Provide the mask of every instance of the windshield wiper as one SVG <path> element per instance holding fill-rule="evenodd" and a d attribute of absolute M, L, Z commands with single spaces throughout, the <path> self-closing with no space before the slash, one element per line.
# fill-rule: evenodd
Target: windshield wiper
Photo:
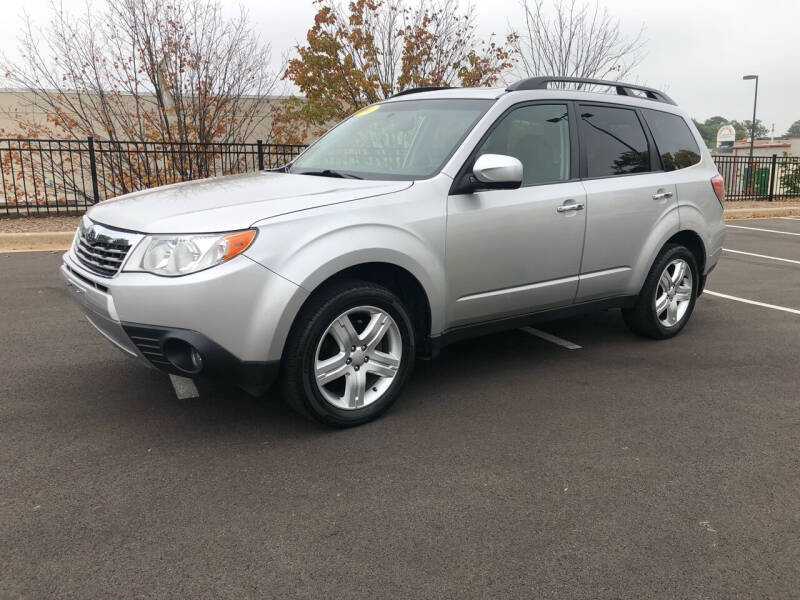
<path fill-rule="evenodd" d="M 297 173 L 307 175 L 328 177 L 358 179 L 363 179 L 362 177 L 349 173 L 342 172 L 330 169 L 326 169 L 318 171 L 301 171 Z"/>

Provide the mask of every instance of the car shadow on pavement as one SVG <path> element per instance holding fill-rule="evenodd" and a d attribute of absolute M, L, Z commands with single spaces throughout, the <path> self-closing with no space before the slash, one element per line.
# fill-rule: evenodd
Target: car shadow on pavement
<path fill-rule="evenodd" d="M 138 414 L 148 422 L 158 421 L 165 430 L 177 435 L 181 429 L 210 431 L 223 436 L 254 432 L 285 437 L 315 437 L 335 431 L 297 415 L 284 405 L 276 385 L 261 397 L 253 397 L 237 387 L 218 381 L 201 379 L 196 381 L 199 398 L 177 399 L 169 377 L 164 373 L 112 354 L 72 366 L 61 377 L 69 381 L 64 392 L 92 406 L 94 410 L 104 410 L 124 415 L 134 430 Z M 382 420 L 419 422 L 428 418 L 445 419 L 452 410 L 470 410 L 477 419 L 483 417 L 482 411 L 493 411 L 493 407 L 475 402 L 474 398 L 490 398 L 497 395 L 516 394 L 522 381 L 537 377 L 552 378 L 554 370 L 569 369 L 582 350 L 571 351 L 519 330 L 514 330 L 458 342 L 445 348 L 437 359 L 432 361 L 417 360 L 407 389 Z M 542 325 L 543 329 L 562 335 L 580 331 L 582 339 L 601 339 L 612 344 L 622 338 L 631 339 L 618 314 L 600 313 Z"/>

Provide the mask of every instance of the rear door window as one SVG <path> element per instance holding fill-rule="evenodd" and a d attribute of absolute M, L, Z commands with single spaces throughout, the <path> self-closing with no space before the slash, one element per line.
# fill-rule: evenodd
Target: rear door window
<path fill-rule="evenodd" d="M 644 109 L 643 113 L 652 134 L 665 171 L 672 171 L 688 167 L 700 162 L 700 155 L 698 146 L 685 120 L 680 116 L 657 110 Z"/>
<path fill-rule="evenodd" d="M 633 109 L 588 105 L 579 105 L 578 110 L 580 117 L 580 134 L 583 147 L 588 177 L 603 177 L 650 172 L 650 157 L 647 138 L 637 115 Z"/>

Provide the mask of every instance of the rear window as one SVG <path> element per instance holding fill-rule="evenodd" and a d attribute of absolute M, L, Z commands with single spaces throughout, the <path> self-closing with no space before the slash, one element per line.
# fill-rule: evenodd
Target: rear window
<path fill-rule="evenodd" d="M 688 167 L 700 162 L 699 148 L 688 126 L 683 118 L 677 115 L 660 111 L 645 109 L 643 112 L 656 144 L 665 171 L 672 171 Z"/>
<path fill-rule="evenodd" d="M 584 147 L 588 177 L 603 177 L 646 172 L 650 171 L 650 160 L 647 139 L 641 124 L 634 110 L 582 104 L 579 108 L 581 139 Z"/>

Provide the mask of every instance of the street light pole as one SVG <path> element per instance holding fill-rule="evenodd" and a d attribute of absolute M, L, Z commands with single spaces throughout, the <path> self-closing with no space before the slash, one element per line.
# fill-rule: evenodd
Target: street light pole
<path fill-rule="evenodd" d="M 742 80 L 755 80 L 755 89 L 754 98 L 753 115 L 751 123 L 750 148 L 749 149 L 749 163 L 752 171 L 753 150 L 755 134 L 756 118 L 757 97 L 758 91 L 758 82 L 759 78 L 758 75 L 745 75 Z"/>

